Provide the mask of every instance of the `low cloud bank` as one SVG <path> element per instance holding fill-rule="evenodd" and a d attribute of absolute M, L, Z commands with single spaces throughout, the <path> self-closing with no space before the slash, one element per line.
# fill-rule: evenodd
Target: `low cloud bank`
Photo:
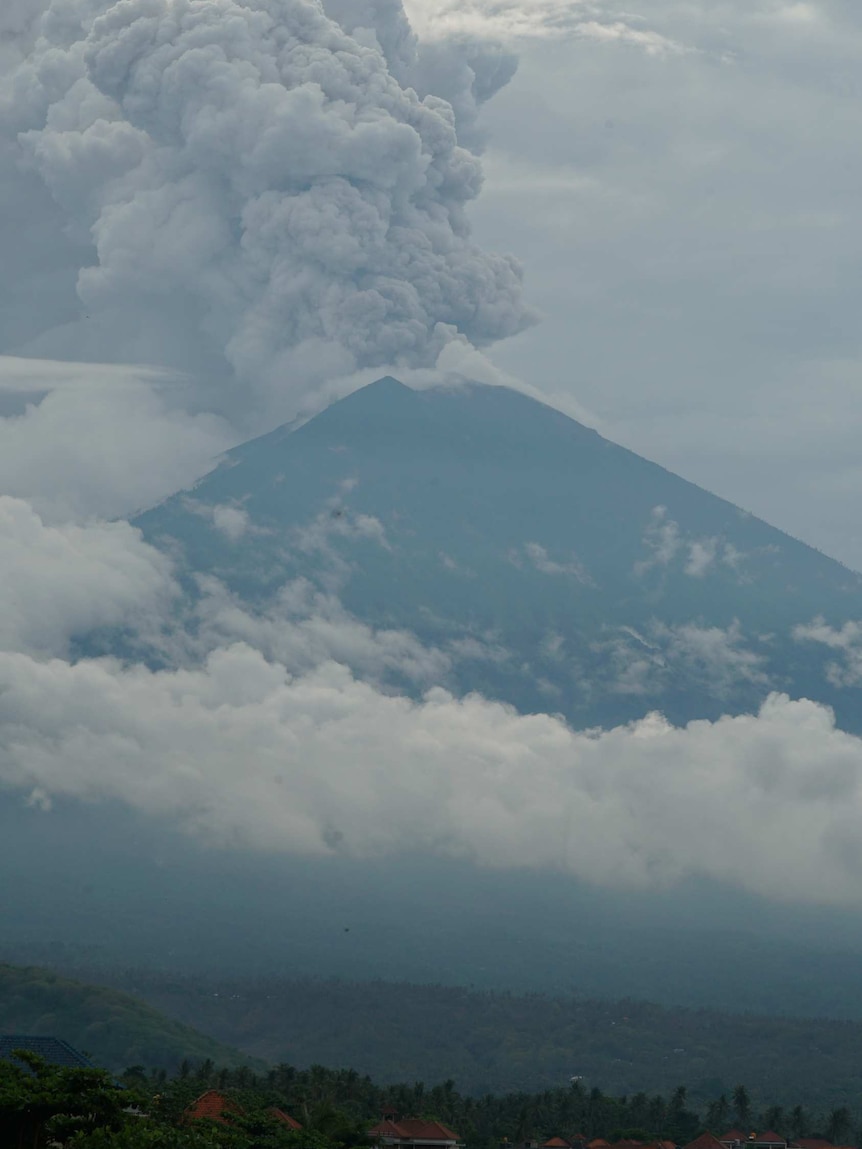
<path fill-rule="evenodd" d="M 54 798 L 115 799 L 174 822 L 216 844 L 313 855 L 337 851 L 361 858 L 409 849 L 462 857 L 490 866 L 548 868 L 612 887 L 662 886 L 702 874 L 766 897 L 858 905 L 862 803 L 862 741 L 836 729 L 828 708 L 774 694 L 757 714 L 673 727 L 656 714 L 621 729 L 578 733 L 551 715 L 525 716 L 476 696 L 459 700 L 437 687 L 418 702 L 386 693 L 332 661 L 295 676 L 244 642 L 216 649 L 196 668 L 157 672 L 111 661 L 43 661 L 21 652 L 0 653 L 0 780 L 44 806 Z"/>

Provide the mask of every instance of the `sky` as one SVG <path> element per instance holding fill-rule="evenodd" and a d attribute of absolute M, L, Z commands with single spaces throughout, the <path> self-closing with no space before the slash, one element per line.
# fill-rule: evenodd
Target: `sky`
<path fill-rule="evenodd" d="M 423 385 L 463 375 L 520 386 L 859 569 L 856 272 L 858 260 L 857 57 L 862 49 L 862 21 L 846 5 L 656 0 L 641 12 L 598 2 L 444 4 L 384 1 L 238 0 L 13 0 L 0 14 L 0 781 L 47 815 L 58 800 L 121 801 L 225 847 L 364 857 L 411 846 L 420 820 L 426 849 L 492 866 L 550 868 L 616 887 L 659 886 L 703 875 L 767 897 L 857 906 L 862 741 L 838 730 L 824 706 L 774 695 L 760 713 L 675 729 L 657 715 L 622 730 L 575 732 L 554 715 L 521 716 L 479 696 L 459 701 L 433 685 L 441 655 L 404 632 L 370 631 L 331 597 L 287 586 L 275 616 L 256 614 L 214 582 L 204 585 L 202 613 L 185 632 L 173 560 L 145 543 L 127 518 L 198 479 L 227 448 L 388 372 Z M 162 665 L 73 658 L 75 635 L 123 624 L 160 646 Z M 862 629 L 853 621 L 819 635 L 858 671 Z M 395 666 L 430 688 L 418 702 L 391 696 L 381 671 Z M 254 524 L 232 515 L 222 529 L 253 537 Z"/>
<path fill-rule="evenodd" d="M 862 564 L 862 531 L 858 518 L 860 402 L 859 270 L 862 106 L 859 99 L 862 14 L 850 4 L 775 0 L 653 0 L 648 4 L 457 5 L 465 20 L 490 22 L 519 36 L 519 73 L 484 111 L 486 187 L 472 214 L 480 241 L 515 252 L 525 265 L 528 300 L 544 315 L 541 324 L 492 350 L 495 362 L 551 395 L 573 397 L 600 431 L 859 569 Z"/>

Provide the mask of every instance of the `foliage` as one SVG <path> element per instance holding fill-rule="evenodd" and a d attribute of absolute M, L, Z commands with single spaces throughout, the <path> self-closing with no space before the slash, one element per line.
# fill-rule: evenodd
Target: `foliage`
<path fill-rule="evenodd" d="M 505 1138 L 514 1143 L 556 1135 L 689 1142 L 705 1127 L 704 1115 L 691 1106 L 685 1086 L 679 1086 L 668 1095 L 637 1093 L 616 1098 L 576 1081 L 566 1087 L 531 1094 L 521 1091 L 476 1098 L 460 1093 L 450 1079 L 430 1088 L 419 1082 L 381 1086 L 351 1069 L 334 1070 L 315 1065 L 303 1071 L 284 1064 L 258 1075 L 247 1068 L 218 1068 L 211 1060 L 196 1066 L 186 1062 L 171 1079 L 163 1070 L 143 1071 L 140 1066 L 131 1066 L 118 1083 L 102 1070 L 53 1068 L 34 1055 L 21 1053 L 20 1063 L 0 1062 L 0 1145 L 44 1149 L 52 1143 L 71 1149 L 370 1149 L 368 1130 L 385 1109 L 442 1121 L 457 1130 L 469 1149 L 496 1149 Z M 791 1126 L 819 1124 L 836 1140 L 846 1138 L 852 1120 L 849 1108 L 842 1105 L 818 1120 L 798 1106 L 789 1113 L 772 1105 L 762 1111 L 748 1110 L 754 1124 L 764 1126 L 767 1115 L 784 1136 Z M 225 1123 L 188 1119 L 184 1112 L 193 1100 L 210 1087 L 220 1089 L 232 1103 Z M 272 1115 L 275 1106 L 302 1121 L 301 1131 L 290 1129 Z M 742 1085 L 733 1090 L 735 1104 L 749 1093 Z M 707 1107 L 714 1115 L 717 1099 Z"/>
<path fill-rule="evenodd" d="M 756 1105 L 811 1106 L 828 1110 L 848 1104 L 862 1109 L 862 1023 L 667 1008 L 635 1000 L 610 1001 L 468 990 L 462 988 L 377 981 L 360 983 L 270 978 L 217 979 L 134 972 L 134 984 L 154 1006 L 270 1063 L 348 1065 L 384 1083 L 411 1078 L 429 1080 L 453 1078 L 467 1094 L 552 1089 L 566 1084 L 574 1074 L 613 1093 L 670 1093 L 681 1080 L 687 1083 L 689 1101 L 700 1107 L 716 1102 L 715 1124 L 750 1123 L 750 1110 Z M 748 1088 L 733 1096 L 740 1078 Z"/>
<path fill-rule="evenodd" d="M 122 992 L 71 980 L 44 969 L 0 964 L 0 1032 L 51 1035 L 62 1033 L 65 1039 L 78 1048 L 86 1050 L 99 1062 L 115 1069 L 137 1062 L 174 1069 L 184 1057 L 202 1060 L 212 1058 L 229 1065 L 246 1063 L 248 1059 L 234 1050 L 201 1034 L 187 1025 L 164 1016 L 142 1001 Z"/>

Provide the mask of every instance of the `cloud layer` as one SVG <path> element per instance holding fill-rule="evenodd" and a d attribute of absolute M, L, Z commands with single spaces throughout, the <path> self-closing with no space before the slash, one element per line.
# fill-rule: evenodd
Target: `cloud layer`
<path fill-rule="evenodd" d="M 157 673 L 105 663 L 40 662 L 24 654 L 0 653 L 0 771 L 5 783 L 46 796 L 121 800 L 152 814 L 166 816 L 217 843 L 311 855 L 339 851 L 358 857 L 418 850 L 459 856 L 492 866 L 552 868 L 609 886 L 658 886 L 701 874 L 773 898 L 858 905 L 859 827 L 862 810 L 862 741 L 837 731 L 826 708 L 773 695 L 759 714 L 674 728 L 655 715 L 627 728 L 578 734 L 550 715 L 525 717 L 475 696 L 459 701 L 437 688 L 420 703 L 382 693 L 333 662 L 295 678 L 244 643 L 216 650 L 199 669 Z"/>

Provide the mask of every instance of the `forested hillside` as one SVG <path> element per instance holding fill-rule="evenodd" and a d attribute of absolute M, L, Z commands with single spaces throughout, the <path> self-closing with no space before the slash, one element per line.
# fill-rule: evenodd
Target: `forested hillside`
<path fill-rule="evenodd" d="M 823 1109 L 845 1104 L 862 1107 L 862 1024 L 663 1008 L 635 1001 L 604 1002 L 571 998 L 472 992 L 458 988 L 398 984 L 270 980 L 219 982 L 137 973 L 116 978 L 164 1012 L 271 1063 L 349 1067 L 384 1082 L 453 1079 L 466 1094 L 557 1088 L 577 1074 L 590 1086 L 617 1093 L 668 1092 L 683 1082 L 697 1104 L 709 1102 L 744 1081 L 756 1099 L 784 1104 L 800 1102 Z"/>
<path fill-rule="evenodd" d="M 135 1065 L 173 1069 L 185 1059 L 202 1061 L 209 1058 L 229 1067 L 250 1064 L 249 1059 L 228 1046 L 213 1040 L 180 1021 L 166 1017 L 139 999 L 119 991 L 67 979 L 45 969 L 0 965 L 0 1032 L 10 1034 L 50 1035 L 60 1037 L 91 1056 L 98 1064 L 116 1070 Z"/>

